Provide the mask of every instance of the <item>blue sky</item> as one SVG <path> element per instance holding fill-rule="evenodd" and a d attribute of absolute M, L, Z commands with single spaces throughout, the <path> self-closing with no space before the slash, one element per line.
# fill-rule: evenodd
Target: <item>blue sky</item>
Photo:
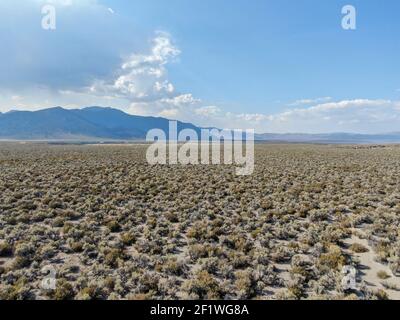
<path fill-rule="evenodd" d="M 112 106 L 133 114 L 158 115 L 193 122 L 200 125 L 215 125 L 228 128 L 253 128 L 260 132 L 377 132 L 400 131 L 400 63 L 399 58 L 400 2 L 396 0 L 346 0 L 254 0 L 250 1 L 204 0 L 149 0 L 145 1 L 109 0 L 1 0 L 0 39 L 4 45 L 0 53 L 0 111 L 5 112 L 14 109 L 32 110 L 59 105 L 72 108 L 94 105 Z M 41 29 L 41 8 L 50 2 L 56 9 L 56 30 L 49 31 Z M 349 4 L 356 8 L 357 30 L 345 30 L 341 27 L 342 7 Z"/>

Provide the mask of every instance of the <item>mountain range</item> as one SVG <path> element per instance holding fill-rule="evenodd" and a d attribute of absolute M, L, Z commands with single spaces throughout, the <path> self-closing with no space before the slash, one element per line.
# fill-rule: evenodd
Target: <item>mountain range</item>
<path fill-rule="evenodd" d="M 130 115 L 117 109 L 100 107 L 89 107 L 81 109 L 66 109 L 58 107 L 34 111 L 12 111 L 0 114 L 0 139 L 21 140 L 96 140 L 100 139 L 105 140 L 141 140 L 145 139 L 147 132 L 153 128 L 161 129 L 168 133 L 169 121 L 168 119 L 157 117 L 149 117 Z M 177 126 L 179 131 L 186 128 L 194 129 L 199 132 L 200 128 L 192 124 L 178 121 Z"/>
<path fill-rule="evenodd" d="M 144 140 L 148 131 L 155 128 L 161 129 L 168 133 L 169 119 L 158 117 L 152 117 L 131 115 L 117 109 L 101 107 L 89 107 L 81 109 L 65 109 L 61 107 L 57 107 L 34 111 L 12 111 L 0 114 L 0 140 L 43 140 L 88 141 L 110 140 L 111 141 Z M 273 142 L 310 143 L 400 143 L 400 132 L 383 134 L 362 134 L 346 133 L 312 134 L 295 133 L 281 134 L 272 133 L 256 134 L 255 139 L 259 141 Z M 199 135 L 201 128 L 193 124 L 178 121 L 178 132 L 183 129 L 194 129 Z"/>

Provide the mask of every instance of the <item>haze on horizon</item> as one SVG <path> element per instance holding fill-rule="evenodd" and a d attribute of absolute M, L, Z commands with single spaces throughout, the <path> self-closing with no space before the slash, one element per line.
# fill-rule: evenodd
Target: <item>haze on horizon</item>
<path fill-rule="evenodd" d="M 321 133 L 339 132 L 380 133 L 400 131 L 400 64 L 398 60 L 400 23 L 398 18 L 400 2 L 393 0 L 350 1 L 357 10 L 357 30 L 345 30 L 341 27 L 342 9 L 349 1 L 316 2 L 312 0 L 256 0 L 249 3 L 243 0 L 234 2 L 209 0 L 189 3 L 181 0 L 163 1 L 51 0 L 32 0 L 20 1 L 2 0 L 1 5 L 0 36 L 5 49 L 0 52 L 0 112 L 15 110 L 36 110 L 50 107 L 81 108 L 87 106 L 110 106 L 131 114 L 159 116 L 193 123 L 200 126 L 214 126 L 222 128 L 254 128 L 258 133 L 269 132 L 286 133 L 290 132 Z M 56 7 L 57 21 L 56 30 L 43 30 L 41 8 L 48 3 Z"/>

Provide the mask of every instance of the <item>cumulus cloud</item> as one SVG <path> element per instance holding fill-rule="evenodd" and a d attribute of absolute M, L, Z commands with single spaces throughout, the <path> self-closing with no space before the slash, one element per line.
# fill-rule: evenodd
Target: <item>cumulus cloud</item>
<path fill-rule="evenodd" d="M 201 100 L 193 97 L 192 94 L 179 94 L 173 97 L 166 97 L 155 100 L 149 101 L 135 102 L 131 103 L 127 110 L 129 112 L 133 114 L 146 115 L 160 115 L 173 114 L 180 117 L 180 119 L 184 119 L 193 112 L 195 107 L 201 104 Z"/>
<path fill-rule="evenodd" d="M 169 80 L 168 71 L 168 65 L 177 61 L 181 52 L 179 48 L 175 45 L 170 34 L 165 32 L 158 31 L 150 42 L 150 46 L 147 52 L 137 53 L 131 55 L 126 58 L 115 73 L 115 77 L 108 79 L 101 79 L 95 80 L 93 84 L 85 89 L 87 94 L 102 97 L 113 97 L 124 99 L 128 102 L 128 107 L 123 109 L 131 114 L 144 115 L 151 115 L 160 116 L 198 123 L 205 123 L 201 120 L 209 119 L 212 114 L 216 115 L 219 110 L 216 106 L 204 106 L 202 100 L 193 96 L 191 93 L 183 93 L 176 90 L 174 84 Z"/>
<path fill-rule="evenodd" d="M 175 89 L 172 83 L 168 81 L 166 65 L 174 60 L 180 54 L 180 50 L 173 45 L 169 34 L 162 32 L 158 32 L 156 36 L 152 41 L 152 46 L 148 54 L 133 54 L 125 60 L 118 71 L 116 79 L 106 80 L 98 80 L 88 89 L 91 94 L 114 96 L 125 98 L 132 102 L 153 102 L 168 97 L 173 97 Z"/>

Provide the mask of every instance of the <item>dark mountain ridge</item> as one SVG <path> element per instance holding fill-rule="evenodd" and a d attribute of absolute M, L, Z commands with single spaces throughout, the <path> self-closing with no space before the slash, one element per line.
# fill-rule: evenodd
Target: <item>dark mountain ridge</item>
<path fill-rule="evenodd" d="M 81 109 L 74 109 L 68 110 L 60 107 L 56 107 L 37 111 L 16 111 L 0 114 L 0 138 L 5 139 L 28 140 L 97 139 L 126 140 L 141 140 L 145 138 L 148 131 L 155 128 L 164 130 L 167 134 L 169 130 L 169 120 L 164 118 L 139 116 L 130 115 L 117 109 L 98 107 L 89 107 Z M 187 128 L 193 129 L 199 132 L 200 128 L 192 124 L 177 121 L 178 131 Z"/>

